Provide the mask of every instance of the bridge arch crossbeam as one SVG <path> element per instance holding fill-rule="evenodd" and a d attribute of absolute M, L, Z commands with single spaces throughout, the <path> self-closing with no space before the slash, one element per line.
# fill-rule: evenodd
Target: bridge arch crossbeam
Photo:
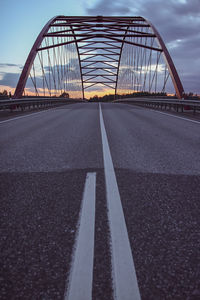
<path fill-rule="evenodd" d="M 83 93 L 81 73 L 78 48 L 75 36 L 72 29 L 69 24 L 66 24 L 66 21 L 60 24 L 60 16 L 56 16 L 49 21 L 44 27 L 38 36 L 29 54 L 23 69 L 15 91 L 14 98 L 21 98 L 23 94 L 25 87 L 31 80 L 35 89 L 36 95 L 42 95 L 47 96 L 58 95 L 70 89 L 79 97 L 83 97 Z M 56 32 L 59 32 L 61 28 L 70 33 L 65 37 L 55 36 Z M 38 90 L 43 90 L 43 92 L 38 93 Z M 73 64 L 69 63 L 73 61 Z M 31 79 L 28 79 L 29 75 Z"/>
<path fill-rule="evenodd" d="M 182 98 L 184 92 L 183 87 L 173 62 L 167 49 L 161 37 L 155 27 L 147 20 L 142 17 L 139 23 L 132 22 L 128 25 L 121 48 L 121 52 L 116 87 L 116 93 L 123 93 L 122 88 L 122 84 L 124 90 L 137 91 L 140 85 L 141 91 L 146 91 L 152 92 L 153 82 L 155 86 L 155 92 L 157 83 L 161 81 L 161 77 L 163 77 L 163 88 L 159 91 L 164 91 L 169 77 L 171 77 L 175 92 L 178 98 Z M 127 86 L 127 79 L 130 83 L 132 79 L 131 88 Z M 145 90 L 146 82 L 149 81 L 149 88 Z M 134 47 L 127 47 L 127 45 L 134 45 Z M 153 70 L 153 76 L 150 75 Z M 135 36 L 132 32 L 137 33 Z M 152 67 L 154 64 L 154 71 Z M 141 81 L 143 76 L 143 82 Z M 134 81 L 132 77 L 134 76 Z"/>
<path fill-rule="evenodd" d="M 122 64 L 123 56 L 126 48 L 131 49 L 144 49 L 139 50 L 141 54 L 149 51 L 155 53 L 158 57 L 162 53 L 164 56 L 178 98 L 182 98 L 183 88 L 176 69 L 164 43 L 158 32 L 150 22 L 141 17 L 105 17 L 101 16 L 91 17 L 78 17 L 56 16 L 49 21 L 43 28 L 35 42 L 30 52 L 17 85 L 14 97 L 19 99 L 22 95 L 29 75 L 37 92 L 36 81 L 32 80 L 35 75 L 34 64 L 37 56 L 43 69 L 41 77 L 43 81 L 43 85 L 50 90 L 49 86 L 53 86 L 62 91 L 69 90 L 74 85 L 72 89 L 77 85 L 76 90 L 82 93 L 84 99 L 84 91 L 103 88 L 112 89 L 116 94 L 119 90 L 121 80 L 120 69 Z M 44 52 L 48 57 L 51 50 L 54 57 L 54 66 L 43 67 L 43 61 L 41 62 Z M 69 68 L 66 63 L 70 59 L 75 67 Z M 133 60 L 131 54 L 133 50 L 129 51 L 129 61 Z M 55 74 L 59 69 L 63 72 L 61 76 Z M 158 42 L 151 45 L 151 40 L 155 40 Z M 55 49 L 57 49 L 57 57 L 55 58 Z M 72 72 L 68 79 L 66 78 L 70 72 Z M 47 64 L 50 59 L 46 57 Z M 55 77 L 58 82 L 56 87 Z M 72 45 L 73 51 L 69 47 Z M 55 65 L 57 61 L 57 71 Z M 49 77 L 49 80 L 45 77 Z"/>

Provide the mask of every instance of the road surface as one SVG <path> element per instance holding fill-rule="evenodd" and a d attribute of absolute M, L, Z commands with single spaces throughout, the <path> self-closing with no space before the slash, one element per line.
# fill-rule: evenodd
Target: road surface
<path fill-rule="evenodd" d="M 83 300 L 96 299 L 102 300 L 127 299 L 161 300 L 166 299 L 200 299 L 200 123 L 160 112 L 125 104 L 112 104 L 85 103 L 70 105 L 8 119 L 0 120 L 0 174 L 1 209 L 0 213 L 1 227 L 0 239 L 1 243 L 0 253 L 1 257 L 0 277 L 1 283 L 0 299 L 79 299 Z"/>

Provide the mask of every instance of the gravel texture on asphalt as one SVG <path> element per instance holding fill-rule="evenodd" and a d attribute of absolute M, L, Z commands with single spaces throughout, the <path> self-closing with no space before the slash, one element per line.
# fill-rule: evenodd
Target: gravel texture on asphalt
<path fill-rule="evenodd" d="M 63 299 L 64 292 L 67 288 L 72 255 L 84 185 L 87 172 L 97 172 L 96 205 L 95 236 L 94 262 L 93 279 L 93 299 L 112 299 L 111 261 L 109 243 L 109 235 L 103 170 L 87 169 L 89 170 L 78 170 L 66 172 L 42 173 L 4 173 L 0 175 L 1 205 L 1 212 L 0 216 L 1 222 L 0 242 L 1 246 L 0 254 L 1 258 L 1 294 L 0 299 Z"/>
<path fill-rule="evenodd" d="M 1 257 L 1 299 L 63 299 L 67 275 L 69 269 L 79 213 L 86 173 L 85 170 L 53 173 L 17 173 L 9 174 L 5 173 L 0 175 L 1 193 L 1 232 L 0 236 L 1 242 L 1 249 L 0 253 Z"/>
<path fill-rule="evenodd" d="M 76 105 L 79 103 L 68 104 L 68 103 L 65 105 L 56 105 L 49 107 L 38 107 L 33 108 L 33 107 L 29 109 L 29 108 L 22 110 L 20 108 L 13 110 L 8 109 L 0 110 L 0 122 L 6 120 L 11 119 L 17 117 L 21 117 L 32 114 L 49 110 L 62 109 L 62 108 L 67 109 L 71 109 L 74 104 Z"/>
<path fill-rule="evenodd" d="M 200 207 L 200 176 L 173 175 L 140 173 L 136 173 L 131 170 L 121 170 L 117 169 L 117 178 L 124 211 L 138 279 L 142 300 L 183 299 L 191 300 L 200 298 L 200 221 L 199 217 Z"/>
<path fill-rule="evenodd" d="M 109 244 L 109 233 L 107 223 L 107 212 L 103 169 L 99 169 L 102 164 L 101 136 L 99 122 L 98 105 L 76 104 L 58 108 L 16 120 L 1 124 L 1 173 L 0 177 L 1 203 L 1 262 L 3 262 L 1 270 L 1 299 L 63 299 L 64 293 L 67 288 L 72 255 L 84 185 L 87 172 L 97 172 L 96 204 L 95 247 L 93 293 L 93 299 L 112 299 L 111 262 Z"/>
<path fill-rule="evenodd" d="M 87 104 L 83 103 L 57 108 L 15 120 L 1 123 L 0 180 L 0 219 L 1 223 L 0 242 L 1 265 L 0 270 L 0 299 L 46 299 L 62 299 L 66 290 L 84 185 L 87 172 L 97 172 L 94 264 L 93 281 L 93 300 L 113 299 L 111 272 L 111 262 L 102 151 L 98 104 Z M 200 162 L 199 158 L 200 132 L 199 124 L 170 117 L 150 110 L 123 104 L 102 104 L 104 121 L 120 193 L 138 279 L 142 300 L 160 299 L 200 300 L 200 226 L 199 222 L 200 208 Z"/>
<path fill-rule="evenodd" d="M 196 124 L 191 122 L 160 114 L 154 111 L 128 105 L 118 105 L 113 108 L 113 104 L 102 104 L 105 126 L 107 131 L 108 139 L 115 168 L 130 169 L 140 172 L 171 174 L 200 175 L 200 161 L 199 157 L 200 139 L 200 124 Z"/>
<path fill-rule="evenodd" d="M 58 108 L 54 110 L 48 110 L 39 114 L 26 117 L 1 124 L 0 129 L 0 141 L 1 145 L 0 158 L 0 164 L 1 172 L 42 172 L 67 171 L 71 169 L 102 168 L 102 157 L 101 138 L 100 133 L 98 107 L 97 105 L 74 104 L 67 106 L 68 108 Z M 75 109 L 67 109 L 73 106 Z"/>
<path fill-rule="evenodd" d="M 199 157 L 200 135 L 200 125 L 191 122 L 160 114 L 154 111 L 128 105 L 120 105 L 113 109 L 113 104 L 103 105 L 103 115 L 114 165 L 117 171 L 117 178 L 134 259 L 142 298 L 146 300 L 153 299 L 185 299 L 189 300 L 200 299 L 200 205 L 200 161 Z"/>

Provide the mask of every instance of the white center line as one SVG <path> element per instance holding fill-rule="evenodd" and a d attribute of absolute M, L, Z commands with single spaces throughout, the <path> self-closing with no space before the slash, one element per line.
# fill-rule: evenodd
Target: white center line
<path fill-rule="evenodd" d="M 65 296 L 65 300 L 88 300 L 92 299 L 92 293 L 93 271 L 94 249 L 94 243 L 95 221 L 95 204 L 96 198 L 95 194 L 96 186 L 96 173 L 88 173 L 86 179 L 83 197 L 82 203 L 82 207 L 80 213 L 80 220 L 76 243 L 75 246 L 74 256 L 72 262 L 69 280 L 69 286 Z"/>
<path fill-rule="evenodd" d="M 108 142 L 107 136 L 106 132 L 101 108 L 101 104 L 99 104 L 100 118 L 100 123 L 102 140 L 103 150 L 104 167 L 106 186 L 107 200 L 109 223 L 110 227 L 111 239 L 111 247 L 113 279 L 114 297 L 118 300 L 137 300 L 141 299 L 140 296 L 135 269 L 133 259 L 129 240 L 122 207 L 120 196 L 113 164 Z"/>

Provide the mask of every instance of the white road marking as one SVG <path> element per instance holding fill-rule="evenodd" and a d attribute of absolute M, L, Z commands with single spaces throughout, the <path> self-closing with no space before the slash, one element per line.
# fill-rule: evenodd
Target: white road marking
<path fill-rule="evenodd" d="M 102 140 L 103 150 L 104 167 L 106 186 L 107 200 L 109 223 L 110 227 L 111 239 L 111 246 L 112 264 L 114 296 L 116 300 L 137 300 L 141 299 L 140 296 L 135 269 L 133 259 L 129 240 L 122 207 L 120 196 L 113 164 L 108 142 L 107 136 L 106 132 L 101 108 L 101 104 L 99 104 L 100 118 L 100 123 Z"/>
<path fill-rule="evenodd" d="M 198 121 L 197 121 L 190 119 L 178 116 L 167 113 L 154 110 L 151 109 L 151 111 L 162 114 L 176 118 L 188 121 L 195 123 L 200 124 L 200 122 Z"/>
<path fill-rule="evenodd" d="M 88 173 L 86 179 L 83 197 L 82 203 L 82 207 L 80 213 L 80 220 L 76 243 L 75 246 L 74 256 L 71 267 L 69 283 L 68 290 L 65 296 L 65 300 L 88 300 L 92 299 L 93 268 L 94 254 L 94 244 L 95 222 L 95 203 L 96 199 L 95 195 L 96 185 L 96 173 Z"/>
<path fill-rule="evenodd" d="M 41 112 L 30 113 L 30 114 L 17 117 L 9 119 L 2 121 L 0 121 L 0 124 L 15 120 L 19 119 L 24 118 L 35 115 L 42 113 L 43 113 L 50 110 L 49 108 L 48 110 L 40 111 Z"/>
<path fill-rule="evenodd" d="M 50 108 L 39 112 L 30 113 L 30 114 L 17 117 L 12 118 L 2 121 L 0 121 L 0 124 L 15 120 L 19 119 L 24 118 L 35 115 L 49 111 L 53 111 L 51 110 L 55 109 L 55 106 L 54 108 Z M 71 110 L 70 108 L 69 110 Z"/>

